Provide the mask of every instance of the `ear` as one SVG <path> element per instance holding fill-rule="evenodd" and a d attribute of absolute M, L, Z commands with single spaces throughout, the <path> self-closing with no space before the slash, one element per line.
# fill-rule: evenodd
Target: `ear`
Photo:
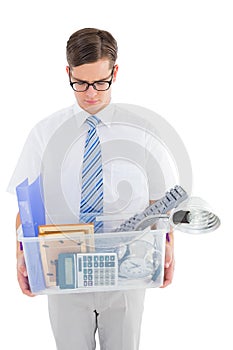
<path fill-rule="evenodd" d="M 115 82 L 118 71 L 119 68 L 117 64 L 116 64 L 114 68 L 113 77 L 113 82 Z"/>
<path fill-rule="evenodd" d="M 66 71 L 69 76 L 70 73 L 70 67 L 68 66 L 66 66 Z"/>

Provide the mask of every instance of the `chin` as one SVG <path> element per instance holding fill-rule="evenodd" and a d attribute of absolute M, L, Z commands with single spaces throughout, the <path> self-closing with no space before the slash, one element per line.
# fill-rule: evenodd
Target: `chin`
<path fill-rule="evenodd" d="M 95 114 L 102 110 L 102 109 L 106 107 L 106 104 L 97 104 L 99 105 L 94 105 L 82 107 L 84 110 L 90 114 L 94 115 Z"/>

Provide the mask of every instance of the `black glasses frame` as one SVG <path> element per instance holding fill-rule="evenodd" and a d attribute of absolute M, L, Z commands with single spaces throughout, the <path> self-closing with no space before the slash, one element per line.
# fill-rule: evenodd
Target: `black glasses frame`
<path fill-rule="evenodd" d="M 74 85 L 78 83 L 76 80 L 76 82 L 72 82 L 71 79 L 70 68 L 69 71 L 69 80 L 70 85 L 75 92 L 84 92 L 88 90 L 90 86 L 93 86 L 93 90 L 94 89 L 97 91 L 105 91 L 109 90 L 110 87 L 112 83 L 113 79 L 113 75 L 115 66 L 114 66 L 110 75 L 111 77 L 111 79 L 109 80 L 101 80 L 95 81 L 92 83 L 88 83 L 90 82 L 80 80 L 81 83 L 87 84 L 85 89 L 83 90 L 79 90 L 79 91 L 75 89 Z M 96 83 L 108 83 L 108 87 L 107 88 L 103 90 L 96 88 Z"/>

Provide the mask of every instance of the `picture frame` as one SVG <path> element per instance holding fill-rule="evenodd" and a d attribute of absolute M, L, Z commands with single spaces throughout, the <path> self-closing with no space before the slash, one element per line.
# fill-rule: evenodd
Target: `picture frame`
<path fill-rule="evenodd" d="M 78 224 L 46 225 L 42 225 L 38 227 L 41 258 L 42 264 L 46 287 L 56 286 L 58 282 L 57 279 L 57 265 L 59 254 L 64 253 L 86 253 L 94 251 L 94 224 Z"/>

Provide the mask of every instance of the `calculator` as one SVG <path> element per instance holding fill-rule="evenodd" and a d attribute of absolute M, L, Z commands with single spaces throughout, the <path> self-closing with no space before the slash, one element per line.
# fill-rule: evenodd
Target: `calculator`
<path fill-rule="evenodd" d="M 62 253 L 58 255 L 57 274 L 57 280 L 58 284 L 61 289 L 87 288 L 100 287 L 112 287 L 117 285 L 118 279 L 118 261 L 116 253 L 88 253 L 84 254 L 74 253 Z"/>

